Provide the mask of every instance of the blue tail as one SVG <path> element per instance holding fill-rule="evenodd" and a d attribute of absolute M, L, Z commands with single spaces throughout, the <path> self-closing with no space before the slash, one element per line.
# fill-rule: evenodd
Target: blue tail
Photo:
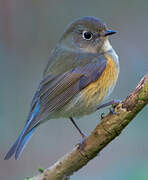
<path fill-rule="evenodd" d="M 22 138 L 17 147 L 15 155 L 15 159 L 17 160 L 23 151 L 25 147 L 29 141 L 33 134 L 35 130 L 36 129 L 32 129 L 27 135 Z"/>
<path fill-rule="evenodd" d="M 23 150 L 29 141 L 35 129 L 32 129 L 27 135 L 23 137 L 23 130 L 22 132 L 16 141 L 12 146 L 6 155 L 4 159 L 5 160 L 6 160 L 10 159 L 13 154 L 15 154 L 15 159 L 17 160 L 18 158 L 21 154 Z"/>
<path fill-rule="evenodd" d="M 35 129 L 33 126 L 32 128 L 26 135 L 26 132 L 27 130 L 30 125 L 30 124 L 34 119 L 34 118 L 37 114 L 40 106 L 40 102 L 38 101 L 33 112 L 31 117 L 27 122 L 25 126 L 20 135 L 16 141 L 12 146 L 6 155 L 4 159 L 6 160 L 10 159 L 13 154 L 15 154 L 15 159 L 17 160 L 18 158 L 21 154 L 23 150 L 29 141 L 35 130 Z"/>

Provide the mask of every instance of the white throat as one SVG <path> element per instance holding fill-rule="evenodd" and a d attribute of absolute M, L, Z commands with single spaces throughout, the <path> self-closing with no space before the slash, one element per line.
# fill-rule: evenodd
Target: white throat
<path fill-rule="evenodd" d="M 112 47 L 108 39 L 106 39 L 103 46 L 102 47 L 102 51 L 105 52 L 109 51 L 113 48 Z"/>
<path fill-rule="evenodd" d="M 120 69 L 119 66 L 118 56 L 115 51 L 112 47 L 108 39 L 105 40 L 107 41 L 105 41 L 103 46 L 102 47 L 102 51 L 106 53 L 109 53 L 112 57 L 112 58 L 116 64 L 118 68 L 118 73 Z"/>

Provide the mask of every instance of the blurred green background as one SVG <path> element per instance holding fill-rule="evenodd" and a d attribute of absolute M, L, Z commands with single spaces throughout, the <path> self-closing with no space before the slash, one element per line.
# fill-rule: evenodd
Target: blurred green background
<path fill-rule="evenodd" d="M 148 70 L 148 44 L 148 0 L 123 0 L 82 0 L 13 0 L 0 0 L 0 95 L 0 180 L 20 180 L 25 177 L 35 175 L 38 167 L 47 167 L 53 164 L 59 158 L 72 149 L 79 141 L 80 137 L 73 125 L 67 119 L 51 120 L 39 127 L 37 131 L 18 161 L 12 159 L 8 161 L 3 160 L 5 154 L 16 139 L 23 127 L 29 109 L 29 105 L 33 95 L 41 79 L 43 70 L 46 65 L 51 50 L 59 39 L 67 24 L 77 18 L 85 16 L 94 16 L 103 19 L 108 25 L 111 28 L 119 32 L 111 38 L 112 44 L 119 56 L 121 70 L 116 88 L 110 98 L 124 99 L 131 90 L 135 87 L 137 83 Z M 93 160 L 86 166 L 72 176 L 70 180 L 91 180 L 148 180 L 148 174 L 148 107 L 146 107 L 123 132 L 120 136 L 113 141 Z M 97 112 L 89 116 L 77 120 L 78 124 L 85 133 L 89 134 L 99 121 L 101 112 Z M 108 109 L 102 111 L 107 113 Z"/>

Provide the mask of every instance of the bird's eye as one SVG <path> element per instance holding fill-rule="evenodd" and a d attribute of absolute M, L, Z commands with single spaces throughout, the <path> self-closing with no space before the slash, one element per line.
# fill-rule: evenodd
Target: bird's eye
<path fill-rule="evenodd" d="M 92 33 L 87 31 L 83 31 L 82 35 L 83 39 L 88 40 L 90 40 L 92 37 Z"/>

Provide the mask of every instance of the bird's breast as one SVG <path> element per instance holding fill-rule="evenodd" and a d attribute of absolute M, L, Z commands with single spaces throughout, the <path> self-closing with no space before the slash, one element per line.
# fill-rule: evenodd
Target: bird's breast
<path fill-rule="evenodd" d="M 105 97 L 111 93 L 111 88 L 112 90 L 115 85 L 118 77 L 118 71 L 117 66 L 112 58 L 108 55 L 106 55 L 107 60 L 107 64 L 105 69 L 101 76 L 94 82 L 93 82 L 86 87 L 82 92 L 82 95 L 84 100 L 87 105 L 88 106 L 89 106 L 95 102 L 98 104 L 100 104 L 100 103 Z"/>
<path fill-rule="evenodd" d="M 109 96 L 113 89 L 116 83 L 118 76 L 118 67 L 112 57 L 108 55 L 104 56 L 107 58 L 107 64 L 105 69 L 101 76 L 94 82 L 91 83 L 86 87 L 74 98 L 64 107 L 64 112 L 65 116 L 80 117 L 84 115 L 90 114 L 90 113 L 94 112 L 97 108 L 107 96 Z"/>
<path fill-rule="evenodd" d="M 82 98 L 84 99 L 86 106 L 88 106 L 89 107 L 94 105 L 94 106 L 99 104 L 103 101 L 106 96 L 110 95 L 116 83 L 118 76 L 118 68 L 116 64 L 112 58 L 108 55 L 106 55 L 107 63 L 106 67 L 104 71 L 100 77 L 94 82 L 93 82 L 86 87 L 82 92 Z"/>

